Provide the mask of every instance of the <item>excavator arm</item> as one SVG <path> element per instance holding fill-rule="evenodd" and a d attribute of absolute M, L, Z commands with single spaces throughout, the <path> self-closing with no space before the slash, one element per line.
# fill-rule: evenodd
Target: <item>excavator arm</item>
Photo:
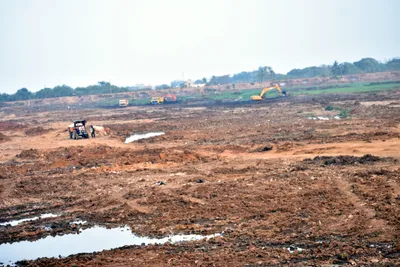
<path fill-rule="evenodd" d="M 263 95 L 267 92 L 274 89 L 278 90 L 282 96 L 286 96 L 286 92 L 281 89 L 278 84 L 273 85 L 275 86 L 265 88 L 261 91 L 260 95 L 255 95 L 250 98 L 253 100 L 263 100 Z"/>

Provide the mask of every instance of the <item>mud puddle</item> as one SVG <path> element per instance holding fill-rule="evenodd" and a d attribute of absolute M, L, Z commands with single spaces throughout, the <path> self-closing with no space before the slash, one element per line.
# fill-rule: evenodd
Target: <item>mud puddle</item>
<path fill-rule="evenodd" d="M 301 252 L 305 249 L 298 247 L 294 246 L 290 246 L 286 249 L 291 253 L 297 252 Z"/>
<path fill-rule="evenodd" d="M 61 216 L 60 214 L 56 214 L 48 213 L 46 214 L 42 214 L 38 216 L 29 218 L 27 218 L 16 220 L 11 221 L 7 222 L 0 223 L 0 226 L 8 226 L 6 225 L 16 226 L 24 222 L 28 221 L 32 221 L 40 219 L 48 218 L 52 218 Z"/>
<path fill-rule="evenodd" d="M 149 132 L 151 133 L 141 134 L 136 134 L 132 135 L 125 140 L 125 144 L 133 142 L 138 140 L 145 139 L 157 136 L 163 135 L 166 133 L 162 132 Z"/>
<path fill-rule="evenodd" d="M 151 238 L 138 236 L 132 233 L 130 227 L 124 227 L 108 229 L 104 227 L 96 226 L 95 227 L 83 230 L 78 234 L 70 234 L 54 237 L 50 236 L 33 242 L 27 241 L 18 242 L 10 244 L 8 243 L 0 245 L 0 264 L 13 264 L 18 261 L 25 260 L 32 260 L 43 257 L 65 257 L 73 254 L 98 252 L 103 250 L 107 250 L 130 245 L 138 245 L 163 244 L 168 242 L 173 243 L 198 240 L 212 238 L 221 235 L 217 234 L 204 236 L 202 235 L 174 235 L 161 238 Z"/>

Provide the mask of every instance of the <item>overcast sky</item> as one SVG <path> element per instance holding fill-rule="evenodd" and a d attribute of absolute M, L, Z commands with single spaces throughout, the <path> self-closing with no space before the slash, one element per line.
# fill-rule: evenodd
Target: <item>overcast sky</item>
<path fill-rule="evenodd" d="M 131 85 L 138 83 L 154 84 L 167 83 L 175 79 L 190 78 L 195 79 L 252 70 L 262 66 L 272 66 L 275 72 L 286 73 L 292 69 L 331 63 L 335 60 L 352 62 L 365 57 L 373 57 L 379 60 L 400 56 L 400 0 L 167 0 L 0 0 L 0 92 L 13 93 L 24 86 L 34 92 L 42 88 L 65 84 L 72 86 L 86 86 L 104 80 L 120 86 Z"/>

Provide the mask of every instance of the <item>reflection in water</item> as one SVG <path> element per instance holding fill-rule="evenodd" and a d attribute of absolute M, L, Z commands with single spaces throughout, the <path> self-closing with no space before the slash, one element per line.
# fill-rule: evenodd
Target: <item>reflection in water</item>
<path fill-rule="evenodd" d="M 168 242 L 172 243 L 205 239 L 220 236 L 219 234 L 205 236 L 199 235 L 175 235 L 162 238 L 156 238 L 140 237 L 132 233 L 130 228 L 126 227 L 107 229 L 103 227 L 96 226 L 92 228 L 83 230 L 78 234 L 70 234 L 54 237 L 50 236 L 33 242 L 27 241 L 18 242 L 10 244 L 9 243 L 0 245 L 0 263 L 7 264 L 22 260 L 33 260 L 42 257 L 64 257 L 75 254 L 96 252 L 120 247 L 128 245 L 135 245 L 162 244 Z"/>

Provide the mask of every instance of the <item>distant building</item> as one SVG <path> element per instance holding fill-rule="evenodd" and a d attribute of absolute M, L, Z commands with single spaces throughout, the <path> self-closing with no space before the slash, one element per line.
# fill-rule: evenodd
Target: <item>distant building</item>
<path fill-rule="evenodd" d="M 204 84 L 193 84 L 193 87 L 200 88 L 198 87 L 203 87 L 206 85 Z"/>
<path fill-rule="evenodd" d="M 188 80 L 184 82 L 184 87 L 194 87 L 194 83 L 193 80 L 189 79 Z"/>

